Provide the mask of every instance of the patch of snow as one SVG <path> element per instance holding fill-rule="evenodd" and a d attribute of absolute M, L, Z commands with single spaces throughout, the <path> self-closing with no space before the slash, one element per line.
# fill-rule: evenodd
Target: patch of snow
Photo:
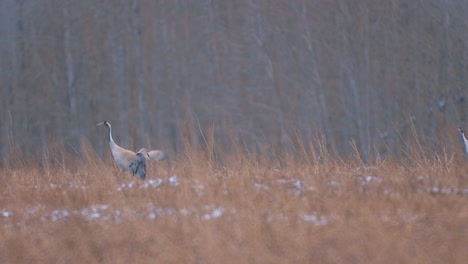
<path fill-rule="evenodd" d="M 64 209 L 65 210 L 53 210 L 51 214 L 51 219 L 54 223 L 55 222 L 63 218 L 70 216 L 70 212 L 68 210 Z"/>
<path fill-rule="evenodd" d="M 437 103 L 440 110 L 441 108 L 441 110 L 445 107 L 446 103 L 444 100 L 439 100 Z"/>
<path fill-rule="evenodd" d="M 425 191 L 434 194 L 455 194 L 468 195 L 468 189 L 460 189 L 458 190 L 447 186 L 443 186 L 439 188 L 437 187 L 426 188 Z"/>
<path fill-rule="evenodd" d="M 455 192 L 453 188 L 447 187 L 442 187 L 441 189 L 441 193 L 447 194 L 451 194 Z"/>
<path fill-rule="evenodd" d="M 152 212 L 148 215 L 149 219 L 153 220 L 157 218 L 157 214 L 154 212 Z"/>
<path fill-rule="evenodd" d="M 289 181 L 288 180 L 284 179 L 279 179 L 278 178 L 277 183 L 281 184 L 285 184 Z"/>
<path fill-rule="evenodd" d="M 120 186 L 116 189 L 119 191 L 121 191 L 131 189 L 136 186 L 136 183 L 133 181 L 126 183 L 121 183 Z"/>
<path fill-rule="evenodd" d="M 75 183 L 70 183 L 69 186 L 69 188 L 75 189 L 80 188 L 80 185 Z"/>
<path fill-rule="evenodd" d="M 267 190 L 270 188 L 264 184 L 256 183 L 255 182 L 254 186 L 256 189 L 263 190 Z"/>
<path fill-rule="evenodd" d="M 224 212 L 223 208 L 219 207 L 219 208 L 214 209 L 212 213 L 211 214 L 212 217 L 214 218 L 218 218 L 222 216 Z"/>
<path fill-rule="evenodd" d="M 171 185 L 177 186 L 179 183 L 178 177 L 174 175 L 175 176 L 171 176 L 168 180 Z"/>
<path fill-rule="evenodd" d="M 2 211 L 2 216 L 5 218 L 9 218 L 12 214 L 10 211 L 6 210 L 2 210 L 1 213 Z"/>
<path fill-rule="evenodd" d="M 204 215 L 203 216 L 203 220 L 210 220 L 211 219 L 211 215 L 210 214 L 206 214 Z"/>
<path fill-rule="evenodd" d="M 190 214 L 190 211 L 187 209 L 182 209 L 178 212 L 180 212 L 180 214 L 185 216 Z"/>
<path fill-rule="evenodd" d="M 302 182 L 299 180 L 294 180 L 293 182 L 293 186 L 297 188 L 298 190 L 302 190 L 303 188 L 302 186 Z"/>
<path fill-rule="evenodd" d="M 84 217 L 89 220 L 93 219 L 97 219 L 101 217 L 101 213 L 108 208 L 108 205 L 102 204 L 95 204 L 97 205 L 93 205 L 89 208 L 85 208 L 80 210 L 79 213 Z"/>
<path fill-rule="evenodd" d="M 365 176 L 363 182 L 363 184 L 367 184 L 371 182 L 375 182 L 379 183 L 383 180 L 380 177 L 376 176 L 371 176 L 367 175 L 369 176 Z"/>
<path fill-rule="evenodd" d="M 162 215 L 172 215 L 174 212 L 174 210 L 169 208 L 160 208 L 156 209 L 157 214 Z"/>
<path fill-rule="evenodd" d="M 149 187 L 156 188 L 160 186 L 163 182 L 163 180 L 162 179 L 158 179 L 154 180 L 151 179 L 146 181 L 142 184 L 144 185 L 141 185 L 140 189 L 145 189 Z"/>
<path fill-rule="evenodd" d="M 301 191 L 303 190 L 303 188 L 301 180 L 291 179 L 279 179 L 278 178 L 277 183 L 282 184 L 291 184 L 289 185 Z"/>
<path fill-rule="evenodd" d="M 118 224 L 122 223 L 123 221 L 121 216 L 121 212 L 119 210 L 115 210 L 117 211 L 114 211 L 113 217 L 115 222 Z"/>
<path fill-rule="evenodd" d="M 205 209 L 210 211 L 212 212 L 207 213 L 202 216 L 203 220 L 207 220 L 214 219 L 221 217 L 224 213 L 224 209 L 221 207 L 212 208 L 214 207 L 212 206 L 207 205 L 206 204 Z"/>
<path fill-rule="evenodd" d="M 339 186 L 340 184 L 336 181 L 329 181 L 328 184 L 330 186 Z"/>
<path fill-rule="evenodd" d="M 101 216 L 100 212 L 93 212 L 88 216 L 92 219 L 97 219 Z"/>
<path fill-rule="evenodd" d="M 311 222 L 315 224 L 316 226 L 320 226 L 327 225 L 328 223 L 328 219 L 322 216 L 316 216 L 318 215 L 314 213 L 312 214 L 304 214 L 301 216 L 303 220 L 307 222 Z"/>

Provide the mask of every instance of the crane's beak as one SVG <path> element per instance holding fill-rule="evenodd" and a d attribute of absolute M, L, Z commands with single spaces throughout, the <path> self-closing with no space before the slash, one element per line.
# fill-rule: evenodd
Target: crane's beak
<path fill-rule="evenodd" d="M 96 124 L 96 126 L 103 125 L 105 123 L 103 122 Z"/>

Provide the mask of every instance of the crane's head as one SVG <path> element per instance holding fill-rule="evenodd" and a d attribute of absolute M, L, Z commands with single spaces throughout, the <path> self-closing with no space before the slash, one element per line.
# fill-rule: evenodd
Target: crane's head
<path fill-rule="evenodd" d="M 459 132 L 463 134 L 464 133 L 464 129 L 462 127 L 458 127 Z"/>
<path fill-rule="evenodd" d="M 109 122 L 111 121 L 105 120 L 102 122 L 95 125 L 97 126 L 104 125 L 108 127 L 111 123 Z"/>

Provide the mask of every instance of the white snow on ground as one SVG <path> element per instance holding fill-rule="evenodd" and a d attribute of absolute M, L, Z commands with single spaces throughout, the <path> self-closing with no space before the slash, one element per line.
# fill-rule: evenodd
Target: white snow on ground
<path fill-rule="evenodd" d="M 204 214 L 202 218 L 205 220 L 215 219 L 221 217 L 223 215 L 224 211 L 225 210 L 221 207 L 219 207 L 212 209 L 211 212 Z"/>
<path fill-rule="evenodd" d="M 1 213 L 4 218 L 9 218 L 12 214 L 10 211 L 3 209 L 1 210 L 0 211 Z"/>
<path fill-rule="evenodd" d="M 323 216 L 319 216 L 315 213 L 311 213 L 313 214 L 304 214 L 300 217 L 305 221 L 307 222 L 311 222 L 313 223 L 317 226 L 323 226 L 329 224 L 329 223 L 328 219 Z"/>
<path fill-rule="evenodd" d="M 75 211 L 75 215 L 77 213 L 81 214 L 84 218 L 88 220 L 97 219 L 101 218 L 105 210 L 106 211 L 109 207 L 110 206 L 103 204 L 96 204 L 98 205 L 93 205 L 89 208 L 85 208 L 78 211 Z M 103 217 L 106 219 L 108 219 L 108 217 Z"/>
<path fill-rule="evenodd" d="M 50 219 L 51 221 L 55 222 L 61 219 L 69 216 L 70 214 L 69 210 L 65 209 L 63 210 L 53 210 L 51 214 Z"/>
<path fill-rule="evenodd" d="M 157 218 L 157 214 L 155 212 L 151 212 L 150 214 L 149 212 L 148 218 L 151 220 L 153 220 Z"/>
<path fill-rule="evenodd" d="M 328 186 L 332 186 L 337 187 L 341 185 L 336 181 L 329 181 L 328 184 Z"/>
<path fill-rule="evenodd" d="M 137 182 L 133 181 L 125 183 L 121 183 L 117 188 L 118 191 L 123 191 L 135 188 L 142 189 L 153 188 L 157 188 L 161 186 L 163 184 L 164 180 L 162 179 L 152 179 L 142 182 Z"/>
<path fill-rule="evenodd" d="M 270 189 L 267 185 L 259 183 L 255 183 L 254 186 L 256 189 L 261 190 L 268 190 Z"/>
<path fill-rule="evenodd" d="M 178 177 L 176 176 L 172 176 L 168 178 L 170 179 L 168 180 L 171 185 L 177 186 L 179 183 Z"/>
<path fill-rule="evenodd" d="M 277 182 L 280 185 L 285 187 L 289 189 L 289 192 L 297 196 L 298 195 L 302 194 L 303 190 L 303 185 L 301 180 L 293 179 L 278 179 Z"/>
<path fill-rule="evenodd" d="M 153 180 L 151 179 L 146 181 L 145 181 L 141 187 L 141 189 L 145 189 L 150 187 L 155 188 L 160 186 L 163 182 L 163 180 L 161 179 L 157 179 Z"/>
<path fill-rule="evenodd" d="M 106 221 L 117 224 L 136 219 L 157 220 L 162 217 L 175 216 L 191 217 L 205 221 L 211 221 L 215 219 L 222 219 L 226 221 L 234 221 L 239 218 L 237 208 L 228 208 L 214 204 L 208 204 L 200 208 L 185 208 L 179 209 L 175 208 L 159 207 L 151 202 L 138 208 L 127 207 L 121 208 L 114 208 L 106 204 L 96 204 L 82 208 L 48 208 L 44 205 L 38 205 L 21 210 L 9 210 L 12 208 L 0 208 L 0 223 L 9 226 L 15 221 L 21 225 L 33 219 L 39 219 L 43 222 L 61 222 L 73 217 L 78 217 L 88 221 Z M 118 191 L 155 189 L 168 187 L 175 188 L 182 184 L 189 184 L 196 192 L 198 196 L 203 196 L 206 190 L 205 186 L 195 181 L 185 180 L 181 181 L 179 177 L 174 175 L 166 179 L 149 179 L 145 181 L 137 181 L 123 182 L 116 186 Z M 317 226 L 325 226 L 335 221 L 341 221 L 339 217 L 324 215 L 320 215 L 315 212 L 303 213 L 299 212 L 295 215 L 272 212 L 266 212 L 268 222 L 282 223 L 294 219 L 299 219 Z M 254 188 L 258 191 L 270 191 L 274 186 L 286 189 L 291 195 L 296 196 L 301 194 L 305 191 L 315 191 L 318 187 L 305 185 L 300 179 L 287 179 L 281 178 L 269 183 L 254 183 Z M 404 213 L 394 216 L 377 216 L 376 220 L 389 223 L 397 223 L 419 221 L 421 216 L 414 216 Z M 468 189 L 456 189 L 443 186 L 424 189 L 420 191 L 432 194 L 455 195 L 468 195 Z M 51 183 L 47 185 L 33 187 L 36 189 L 43 190 L 60 188 L 87 189 L 88 187 L 76 183 L 62 184 Z M 359 177 L 361 185 L 374 184 L 379 184 L 383 181 L 381 177 L 368 175 Z M 338 181 L 329 181 L 327 186 L 336 187 L 342 184 Z M 392 191 L 387 189 L 383 192 L 387 194 Z"/>
<path fill-rule="evenodd" d="M 372 182 L 381 183 L 382 181 L 382 179 L 380 177 L 376 176 L 368 176 L 370 175 L 363 177 L 362 183 L 363 185 L 368 184 Z"/>
<path fill-rule="evenodd" d="M 439 187 L 441 188 L 434 187 L 426 189 L 427 192 L 434 194 L 456 194 L 461 195 L 463 196 L 468 195 L 468 189 L 456 189 L 449 187 L 445 186 L 443 187 Z"/>

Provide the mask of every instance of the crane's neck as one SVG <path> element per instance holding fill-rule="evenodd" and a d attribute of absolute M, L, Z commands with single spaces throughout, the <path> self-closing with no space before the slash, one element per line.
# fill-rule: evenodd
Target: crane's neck
<path fill-rule="evenodd" d="M 110 144 L 113 145 L 111 144 L 115 145 L 115 143 L 112 136 L 111 125 L 109 124 L 107 124 L 108 130 L 108 139 Z"/>

